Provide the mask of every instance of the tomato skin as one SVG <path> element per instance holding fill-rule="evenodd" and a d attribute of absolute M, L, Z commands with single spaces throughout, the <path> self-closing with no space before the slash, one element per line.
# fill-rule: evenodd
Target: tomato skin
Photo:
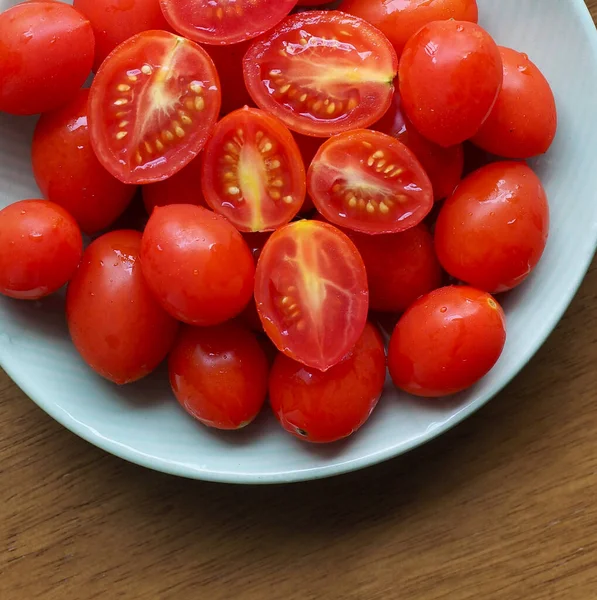
<path fill-rule="evenodd" d="M 16 115 L 31 115 L 55 109 L 69 100 L 85 81 L 91 70 L 94 53 L 94 35 L 89 21 L 69 5 L 56 3 L 31 2 L 17 5 L 0 14 L 0 82 L 0 110 Z"/>
<path fill-rule="evenodd" d="M 44 200 L 24 200 L 9 205 L 0 211 L 0 294 L 16 299 L 36 300 L 51 294 L 61 288 L 73 275 L 81 258 L 83 245 L 80 229 L 72 217 L 61 206 Z"/>
<path fill-rule="evenodd" d="M 150 287 L 164 308 L 177 319 L 192 325 L 207 326 L 220 324 L 240 314 L 250 300 L 253 292 L 255 266 L 250 250 L 239 232 L 224 218 L 204 208 L 191 205 L 172 205 L 155 208 L 144 231 L 141 252 L 141 260 L 143 272 Z"/>
<path fill-rule="evenodd" d="M 489 34 L 478 25 L 464 21 L 435 21 L 422 28 L 407 43 L 401 58 L 399 70 L 400 91 L 404 112 L 419 132 L 428 139 L 442 146 L 447 147 L 463 142 L 476 134 L 489 115 L 495 103 L 502 84 L 502 65 L 499 49 Z"/>
<path fill-rule="evenodd" d="M 442 207 L 435 228 L 436 249 L 440 262 L 450 275 L 473 286 L 491 293 L 504 292 L 517 286 L 527 278 L 540 260 L 546 245 L 549 233 L 549 208 L 545 192 L 539 178 L 526 164 L 517 162 L 497 162 L 482 168 L 467 177 Z"/>
<path fill-rule="evenodd" d="M 213 327 L 202 328 L 187 326 L 182 327 L 169 359 L 169 369 L 171 386 L 178 401 L 189 414 L 207 426 L 223 430 L 235 430 L 243 428 L 255 419 L 264 404 L 268 387 L 269 361 L 260 343 L 254 334 L 234 321 Z"/>
<path fill-rule="evenodd" d="M 368 420 L 382 393 L 386 375 L 386 359 L 383 341 L 377 329 L 368 322 L 356 345 L 344 360 L 325 372 L 303 365 L 282 354 L 277 355 L 270 377 L 270 401 L 273 411 L 285 430 L 302 440 L 315 443 L 330 443 L 347 437 L 358 430 Z"/>
<path fill-rule="evenodd" d="M 555 137 L 557 128 L 557 111 L 554 95 L 548 82 L 536 65 L 530 61 L 527 55 L 508 48 L 499 47 L 503 65 L 503 85 L 494 107 L 489 116 L 472 140 L 477 145 L 488 152 L 507 158 L 525 159 L 547 152 Z"/>
<path fill-rule="evenodd" d="M 43 114 L 37 124 L 34 135 L 32 147 L 32 163 L 35 179 L 44 197 L 62 206 L 73 215 L 85 233 L 93 234 L 108 227 L 122 214 L 130 202 L 136 190 L 135 186 L 125 185 L 112 176 L 99 162 L 91 146 L 87 121 L 87 104 L 89 92 L 86 88 L 77 92 L 69 103 L 54 111 Z"/>
<path fill-rule="evenodd" d="M 505 316 L 499 304 L 487 293 L 466 286 L 450 286 L 436 290 L 421 298 L 408 309 L 397 324 L 390 341 L 388 359 L 390 374 L 397 387 L 413 395 L 431 398 L 452 395 L 469 388 L 487 374 L 498 360 L 503 350 L 506 338 Z"/>

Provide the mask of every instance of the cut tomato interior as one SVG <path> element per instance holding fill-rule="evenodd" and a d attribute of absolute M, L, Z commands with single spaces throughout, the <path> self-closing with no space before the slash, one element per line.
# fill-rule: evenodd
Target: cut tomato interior
<path fill-rule="evenodd" d="M 276 231 L 267 242 L 258 261 L 255 292 L 257 306 L 265 331 L 280 351 L 304 364 L 324 371 L 338 363 L 354 347 L 365 327 L 369 305 L 367 277 L 363 261 L 355 246 L 346 235 L 331 225 L 315 221 L 298 221 Z"/>
<path fill-rule="evenodd" d="M 282 22 L 278 28 L 253 43 L 244 58 L 244 71 L 247 88 L 256 104 L 279 117 L 290 129 L 308 135 L 323 137 L 351 129 L 369 126 L 381 117 L 389 107 L 394 90 L 393 79 L 397 71 L 398 63 L 395 51 L 383 34 L 361 19 L 336 11 L 314 11 L 295 15 Z"/>
<path fill-rule="evenodd" d="M 422 221 L 432 209 L 434 200 L 432 185 L 425 171 L 412 152 L 402 143 L 390 136 L 369 130 L 356 130 L 335 136 L 324 143 L 311 164 L 308 174 L 308 191 L 318 211 L 329 221 L 339 226 L 369 234 L 397 233 L 413 227 Z"/>
<path fill-rule="evenodd" d="M 162 31 L 148 31 L 133 37 L 122 44 L 106 59 L 93 82 L 90 94 L 89 124 L 92 144 L 100 161 L 109 172 L 125 183 L 144 184 L 163 180 L 177 172 L 192 160 L 203 148 L 219 114 L 221 101 L 220 82 L 212 60 L 200 46 L 181 37 Z"/>

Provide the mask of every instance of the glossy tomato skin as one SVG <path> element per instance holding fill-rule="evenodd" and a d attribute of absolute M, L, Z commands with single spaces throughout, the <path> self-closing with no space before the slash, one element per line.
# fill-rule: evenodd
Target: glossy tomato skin
<path fill-rule="evenodd" d="M 453 19 L 465 21 L 478 22 L 478 9 L 476 0 L 435 0 L 431 2 L 424 0 L 344 0 L 338 9 L 366 20 L 381 30 L 388 38 L 400 56 L 408 40 L 422 27 L 433 21 Z"/>
<path fill-rule="evenodd" d="M 390 374 L 397 388 L 417 396 L 433 398 L 451 395 L 467 389 L 477 382 L 491 370 L 502 353 L 506 338 L 505 316 L 499 304 L 487 293 L 466 286 L 450 286 L 436 290 L 421 298 L 410 307 L 397 324 L 390 341 L 388 359 Z"/>
<path fill-rule="evenodd" d="M 56 291 L 69 281 L 76 269 L 82 254 L 83 244 L 80 229 L 72 217 L 62 207 L 44 200 L 24 200 L 9 205 L 0 211 L 0 294 L 16 299 L 35 300 L 46 296 Z"/>
<path fill-rule="evenodd" d="M 0 82 L 0 111 L 18 115 L 31 115 L 55 109 L 69 100 L 85 81 L 91 70 L 94 53 L 94 35 L 89 21 L 70 6 L 61 3 L 31 2 L 17 5 L 0 14 Z"/>
<path fill-rule="evenodd" d="M 75 346 L 83 358 L 92 369 L 105 378 L 117 384 L 127 384 L 142 378 L 152 371 L 164 360 L 174 341 L 178 328 L 176 320 L 166 313 L 154 298 L 143 277 L 139 262 L 141 233 L 129 230 L 121 230 L 108 233 L 94 241 L 86 250 L 80 265 L 67 290 L 66 314 L 70 333 Z"/>
<path fill-rule="evenodd" d="M 477 145 L 488 152 L 507 158 L 525 159 L 547 152 L 555 137 L 557 128 L 557 110 L 554 96 L 548 81 L 536 65 L 524 54 L 508 48 L 499 47 L 503 65 L 503 85 L 494 107 L 489 116 L 472 140 Z"/>
<path fill-rule="evenodd" d="M 450 20 L 433 22 L 420 29 L 408 42 L 401 57 L 399 71 L 400 91 L 404 112 L 419 132 L 428 139 L 442 146 L 447 147 L 463 142 L 476 134 L 494 106 L 502 84 L 502 63 L 498 47 L 486 31 L 474 23 Z"/>
<path fill-rule="evenodd" d="M 207 426 L 224 430 L 235 430 L 243 428 L 255 419 L 264 404 L 268 387 L 269 361 L 256 335 L 234 321 L 213 327 L 200 328 L 183 325 L 169 358 L 170 383 L 177 399 L 189 414 Z"/>
<path fill-rule="evenodd" d="M 285 430 L 302 440 L 315 443 L 330 443 L 347 437 L 357 431 L 367 420 L 376 406 L 383 390 L 386 373 L 386 359 L 383 341 L 377 329 L 368 322 L 356 345 L 344 360 L 324 373 L 301 364 L 282 354 L 277 355 L 270 377 L 270 401 L 273 411 Z"/>
<path fill-rule="evenodd" d="M 177 319 L 192 325 L 207 326 L 220 324 L 240 314 L 250 300 L 253 290 L 255 267 L 249 248 L 239 232 L 224 218 L 204 208 L 191 205 L 171 205 L 154 209 L 144 232 L 141 253 L 143 272 L 149 285 L 164 308 Z"/>
<path fill-rule="evenodd" d="M 441 263 L 448 273 L 460 280 L 491 293 L 504 292 L 517 286 L 527 278 L 540 260 L 546 245 L 549 233 L 549 208 L 545 191 L 538 177 L 526 164 L 518 162 L 499 162 L 488 165 L 468 176 L 442 207 L 435 228 L 436 249 Z"/>
<path fill-rule="evenodd" d="M 87 121 L 89 90 L 83 89 L 77 92 L 69 103 L 54 111 L 43 114 L 37 124 L 34 135 L 32 147 L 32 163 L 35 179 L 44 197 L 62 206 L 73 215 L 85 233 L 93 234 L 108 227 L 123 213 L 136 191 L 136 187 L 124 184 L 112 176 L 99 162 L 91 146 Z"/>
<path fill-rule="evenodd" d="M 132 36 L 145 31 L 154 30 L 171 30 L 162 13 L 158 0 L 73 0 L 73 7 L 89 19 L 94 32 L 96 44 L 93 70 L 97 71 L 107 56 L 120 44 Z"/>

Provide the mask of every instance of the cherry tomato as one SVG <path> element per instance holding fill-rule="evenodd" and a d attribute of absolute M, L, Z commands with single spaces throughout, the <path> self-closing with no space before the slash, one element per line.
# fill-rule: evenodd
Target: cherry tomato
<path fill-rule="evenodd" d="M 191 205 L 171 205 L 154 209 L 144 232 L 141 253 L 143 272 L 153 292 L 167 311 L 180 320 L 189 324 L 206 326 L 219 324 L 240 314 L 251 298 L 253 290 L 255 267 L 249 248 L 239 232 L 224 218 L 204 208 Z"/>
<path fill-rule="evenodd" d="M 208 205 L 216 212 L 223 215 L 241 231 L 270 231 L 276 229 L 292 220 L 304 202 L 306 190 L 305 170 L 299 149 L 291 133 L 279 120 L 261 110 L 245 107 L 226 116 L 217 125 L 204 153 L 202 176 L 203 194 Z"/>
<path fill-rule="evenodd" d="M 462 142 L 476 134 L 495 104 L 503 79 L 501 58 L 498 47 L 486 31 L 474 23 L 450 20 L 433 22 L 420 29 L 408 42 L 401 57 L 399 75 L 402 104 L 406 115 L 418 131 L 431 141 L 446 147 Z"/>
<path fill-rule="evenodd" d="M 89 19 L 95 35 L 96 44 L 93 70 L 97 71 L 107 56 L 121 43 L 136 34 L 151 30 L 169 30 L 170 28 L 162 13 L 158 0 L 73 0 L 73 6 Z"/>
<path fill-rule="evenodd" d="M 30 115 L 55 109 L 69 100 L 85 81 L 91 70 L 94 53 L 94 35 L 89 21 L 70 6 L 60 3 L 31 2 L 17 5 L 0 14 L 0 110 L 17 115 Z"/>
<path fill-rule="evenodd" d="M 297 221 L 274 232 L 262 251 L 257 267 L 255 286 L 255 300 L 265 331 L 280 351 L 309 366 L 324 371 L 336 364 L 349 352 L 361 335 L 367 318 L 368 304 L 368 291 L 365 267 L 357 249 L 347 236 L 329 224 L 313 221 Z"/>
<path fill-rule="evenodd" d="M 169 359 L 169 369 L 171 386 L 177 399 L 187 412 L 206 426 L 224 430 L 238 430 L 251 423 L 259 413 L 265 401 L 268 387 L 269 361 L 260 343 L 254 334 L 237 323 L 229 322 L 218 326 L 202 328 L 187 326 L 182 328 Z"/>
<path fill-rule="evenodd" d="M 324 137 L 347 130 L 369 126 L 380 118 L 389 107 L 394 89 L 393 82 L 397 69 L 397 57 L 391 45 L 379 31 L 360 19 L 335 11 L 315 11 L 296 14 L 285 20 L 279 27 L 253 43 L 244 59 L 244 71 L 247 88 L 257 105 L 278 117 L 292 130 L 302 134 Z"/>
<path fill-rule="evenodd" d="M 92 234 L 108 227 L 123 213 L 135 193 L 136 187 L 124 184 L 112 176 L 99 162 L 91 146 L 87 121 L 87 113 L 89 90 L 83 89 L 76 93 L 71 101 L 59 109 L 42 115 L 35 129 L 32 148 L 32 163 L 35 179 L 43 195 L 48 199 L 62 206 L 73 215 L 85 233 Z"/>
<path fill-rule="evenodd" d="M 397 387 L 411 394 L 429 398 L 452 395 L 472 386 L 490 371 L 502 353 L 506 338 L 505 317 L 502 309 L 489 294 L 465 286 L 451 286 L 438 289 L 421 298 L 411 306 L 398 323 L 391 338 L 388 357 L 390 374 Z"/>
<path fill-rule="evenodd" d="M 253 296 L 243 311 L 240 316 L 241 321 L 250 329 L 256 332 L 263 333 L 264 331 L 256 306 L 255 298 Z M 247 243 L 251 251 L 253 257 L 256 265 L 264 246 L 271 234 L 269 233 L 245 233 L 243 236 Z"/>
<path fill-rule="evenodd" d="M 445 198 L 452 193 L 460 181 L 463 173 L 464 163 L 464 151 L 462 143 L 445 148 L 428 140 L 419 133 L 403 113 L 399 94 L 396 92 L 391 106 L 386 115 L 371 128 L 394 137 L 406 145 L 415 155 L 425 170 L 431 181 L 433 188 L 435 201 Z"/>
<path fill-rule="evenodd" d="M 91 86 L 89 122 L 92 144 L 100 161 L 108 171 L 125 183 L 145 184 L 163 180 L 179 171 L 200 153 L 219 115 L 221 98 L 218 76 L 212 61 L 201 47 L 183 38 L 164 31 L 151 31 L 136 35 L 119 46 L 101 66 Z"/>
<path fill-rule="evenodd" d="M 503 85 L 495 105 L 489 116 L 472 141 L 488 152 L 509 158 L 528 158 L 547 152 L 555 137 L 557 128 L 557 113 L 555 99 L 549 83 L 536 65 L 530 61 L 527 55 L 508 48 L 501 47 L 500 52 L 503 65 Z"/>
<path fill-rule="evenodd" d="M 167 355 L 174 341 L 178 327 L 176 320 L 166 313 L 154 298 L 143 277 L 139 261 L 141 234 L 135 231 L 122 230 L 108 233 L 94 241 L 85 251 L 81 264 L 68 288 L 67 295 L 66 314 L 70 333 L 77 350 L 92 369 L 105 378 L 117 384 L 131 383 L 145 376 L 155 369 Z"/>
<path fill-rule="evenodd" d="M 425 25 L 433 21 L 452 19 L 475 22 L 478 20 L 478 9 L 476 0 L 344 0 L 338 8 L 343 11 L 352 14 L 367 21 L 382 31 L 393 45 L 399 56 L 410 37 Z"/>
<path fill-rule="evenodd" d="M 174 175 L 162 181 L 148 185 L 142 186 L 143 201 L 147 212 L 150 216 L 156 206 L 165 206 L 173 204 L 192 204 L 206 207 L 201 188 L 201 159 L 198 157 Z"/>
<path fill-rule="evenodd" d="M 487 166 L 468 176 L 444 205 L 437 220 L 435 231 L 436 248 L 441 264 L 453 276 L 469 284 L 492 293 L 507 291 L 522 283 L 529 275 L 540 260 L 546 245 L 549 231 L 549 209 L 545 192 L 539 178 L 526 164 L 517 162 L 499 162 Z"/>
<path fill-rule="evenodd" d="M 197 42 L 216 45 L 229 45 L 256 37 L 267 31 L 276 25 L 296 6 L 297 0 L 238 0 L 234 3 L 227 0 L 160 0 L 164 15 L 176 31 Z"/>
<path fill-rule="evenodd" d="M 442 281 L 442 271 L 436 256 L 432 237 L 427 228 L 422 224 L 401 233 L 377 236 L 347 232 L 361 254 L 367 271 L 370 301 L 370 309 L 385 312 L 403 312 L 419 297 L 439 287 Z"/>
<path fill-rule="evenodd" d="M 414 154 L 402 143 L 390 136 L 369 130 L 356 130 L 332 137 L 322 145 L 308 171 L 308 191 L 318 211 L 327 219 L 333 223 L 353 230 L 371 234 L 394 233 L 403 231 L 420 223 L 430 211 L 433 205 L 433 190 L 430 180 Z"/>
<path fill-rule="evenodd" d="M 57 204 L 43 200 L 24 200 L 11 204 L 0 211 L 0 293 L 12 298 L 28 300 L 36 300 L 57 291 L 71 278 L 76 269 L 82 254 L 83 243 L 80 229 L 70 214 Z"/>
<path fill-rule="evenodd" d="M 303 365 L 282 354 L 275 359 L 270 378 L 270 402 L 273 410 L 285 430 L 302 440 L 317 443 L 333 442 L 345 438 L 358 430 L 368 419 L 382 394 L 386 373 L 386 358 L 382 338 L 374 326 L 366 324 L 365 329 L 352 350 L 340 363 L 325 372 Z"/>

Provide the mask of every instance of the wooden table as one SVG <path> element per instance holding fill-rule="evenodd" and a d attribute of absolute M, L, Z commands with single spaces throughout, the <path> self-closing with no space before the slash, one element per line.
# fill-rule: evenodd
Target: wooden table
<path fill-rule="evenodd" d="M 476 415 L 435 442 L 408 455 L 367 471 L 326 481 L 288 487 L 239 488 L 178 479 L 144 470 L 95 449 L 54 423 L 0 372 L 0 599 L 5 600 L 117 600 L 196 600 L 384 600 L 388 599 L 423 600 L 593 600 L 597 592 L 597 263 L 558 329 L 528 367 L 508 389 Z M 586 1 L 597 18 L 597 0 Z"/>

